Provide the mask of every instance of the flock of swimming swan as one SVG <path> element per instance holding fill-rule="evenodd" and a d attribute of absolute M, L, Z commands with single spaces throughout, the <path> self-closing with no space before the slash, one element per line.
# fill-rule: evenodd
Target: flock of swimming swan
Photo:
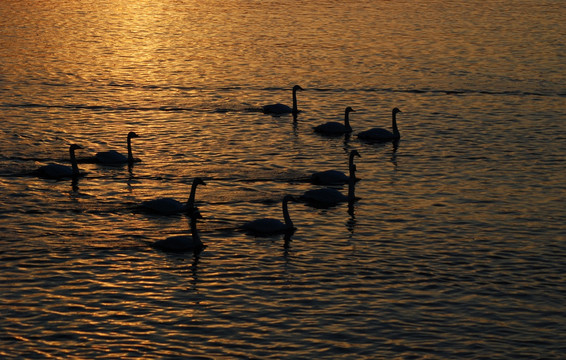
<path fill-rule="evenodd" d="M 341 185 L 348 184 L 348 194 L 344 195 L 337 189 L 330 187 L 309 190 L 299 197 L 288 195 L 284 196 L 282 200 L 283 221 L 272 218 L 262 218 L 244 223 L 238 229 L 256 236 L 262 236 L 293 232 L 295 228 L 288 211 L 288 201 L 301 201 L 324 207 L 331 206 L 344 202 L 353 202 L 357 200 L 354 193 L 355 184 L 358 180 L 355 175 L 356 169 L 354 157 L 362 157 L 356 149 L 349 152 L 348 163 L 349 175 L 340 171 L 330 170 L 313 173 L 310 178 L 311 183 L 319 185 Z M 205 247 L 200 238 L 197 228 L 197 220 L 203 218 L 195 205 L 196 190 L 198 185 L 206 185 L 202 178 L 196 176 L 193 180 L 188 200 L 184 203 L 172 198 L 161 198 L 145 201 L 139 204 L 139 209 L 144 211 L 166 216 L 185 212 L 190 218 L 191 235 L 179 235 L 156 241 L 151 246 L 157 249 L 173 252 L 199 252 Z M 71 166 L 56 164 L 49 164 L 38 168 L 34 173 L 40 177 L 51 179 L 77 178 L 86 175 L 79 170 L 75 152 L 83 147 L 72 143 L 69 148 Z M 129 132 L 127 136 L 127 156 L 113 150 L 96 153 L 94 157 L 82 161 L 109 165 L 132 164 L 141 160 L 133 157 L 131 139 L 140 137 L 134 132 Z M 360 140 L 373 142 L 383 142 L 400 140 L 400 135 L 396 121 L 396 114 L 402 111 L 395 107 L 392 112 L 392 131 L 381 128 L 374 128 L 360 132 L 357 136 Z M 314 132 L 330 135 L 350 134 L 352 130 L 349 121 L 349 113 L 356 111 L 348 106 L 345 110 L 344 124 L 336 122 L 329 122 L 313 127 Z M 292 107 L 278 103 L 261 107 L 264 113 L 277 115 L 291 113 L 295 115 L 300 111 L 297 107 L 297 91 L 303 90 L 298 84 L 292 88 Z"/>

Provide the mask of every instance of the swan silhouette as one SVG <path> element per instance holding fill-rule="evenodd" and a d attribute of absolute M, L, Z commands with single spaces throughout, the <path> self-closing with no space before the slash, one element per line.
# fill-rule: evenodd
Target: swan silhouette
<path fill-rule="evenodd" d="M 374 128 L 361 132 L 357 135 L 359 139 L 368 141 L 381 142 L 396 140 L 400 139 L 400 133 L 397 126 L 396 117 L 397 112 L 398 113 L 402 111 L 395 107 L 392 111 L 392 132 L 388 130 L 381 128 Z"/>
<path fill-rule="evenodd" d="M 240 226 L 240 229 L 255 235 L 270 235 L 291 232 L 295 230 L 293 223 L 289 215 L 287 203 L 295 198 L 290 195 L 283 196 L 282 204 L 282 208 L 284 223 L 277 219 L 269 218 L 264 218 L 251 221 Z"/>
<path fill-rule="evenodd" d="M 71 166 L 62 165 L 53 163 L 39 167 L 35 172 L 39 177 L 51 179 L 77 178 L 77 177 L 85 175 L 84 173 L 80 173 L 75 155 L 75 150 L 82 149 L 82 147 L 73 143 L 69 148 Z"/>
<path fill-rule="evenodd" d="M 194 206 L 197 185 L 206 185 L 204 181 L 200 177 L 196 177 L 193 181 L 189 197 L 186 203 L 182 203 L 172 198 L 162 198 L 145 201 L 140 204 L 141 209 L 145 211 L 162 215 L 171 215 L 179 213 L 186 212 L 190 214 L 194 213 L 198 209 Z"/>
<path fill-rule="evenodd" d="M 345 184 L 349 182 L 350 177 L 340 171 L 334 170 L 328 170 L 326 171 L 318 172 L 311 174 L 311 183 L 321 185 L 338 185 Z M 357 150 L 352 150 L 349 155 L 349 163 L 348 161 L 350 175 L 355 166 L 354 161 L 354 156 L 361 157 L 361 156 Z"/>
<path fill-rule="evenodd" d="M 127 136 L 127 151 L 128 155 L 126 156 L 122 154 L 115 150 L 111 150 L 103 152 L 99 152 L 95 154 L 95 159 L 97 163 L 113 165 L 123 164 L 128 163 L 132 163 L 140 160 L 134 158 L 132 154 L 131 139 L 140 137 L 134 132 L 129 132 Z"/>
<path fill-rule="evenodd" d="M 352 132 L 352 128 L 349 122 L 349 114 L 356 111 L 352 108 L 348 106 L 345 110 L 344 124 L 337 122 L 327 122 L 312 128 L 314 131 L 321 134 L 332 135 L 339 135 Z"/>
<path fill-rule="evenodd" d="M 302 200 L 312 205 L 319 207 L 329 207 L 344 202 L 353 202 L 359 199 L 355 197 L 355 184 L 356 180 L 355 173 L 357 169 L 355 163 L 350 166 L 348 182 L 348 194 L 344 195 L 336 189 L 327 187 L 328 188 L 315 189 L 306 191 L 300 198 Z M 350 154 L 351 158 L 354 155 Z"/>
<path fill-rule="evenodd" d="M 153 248 L 167 252 L 175 252 L 179 253 L 184 252 L 190 252 L 199 253 L 203 250 L 205 246 L 202 242 L 197 227 L 197 219 L 202 219 L 201 214 L 197 211 L 191 215 L 190 221 L 191 235 L 181 235 L 169 237 L 165 239 L 158 240 L 151 244 Z"/>
<path fill-rule="evenodd" d="M 276 115 L 281 114 L 289 114 L 287 113 L 297 114 L 299 111 L 297 107 L 297 91 L 305 90 L 301 86 L 295 85 L 292 89 L 293 108 L 286 105 L 279 103 L 275 104 L 265 105 L 262 108 L 263 113 L 268 114 L 272 114 Z"/>

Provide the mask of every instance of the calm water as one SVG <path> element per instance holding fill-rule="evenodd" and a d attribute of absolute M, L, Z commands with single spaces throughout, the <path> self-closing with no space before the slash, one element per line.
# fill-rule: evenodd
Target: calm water
<path fill-rule="evenodd" d="M 561 358 L 566 350 L 566 214 L 564 204 L 566 193 L 566 109 L 565 30 L 566 10 L 560 0 L 424 1 L 247 1 L 134 0 L 48 1 L 0 1 L 0 230 L 3 234 L 0 244 L 0 357 L 5 358 L 147 358 L 510 359 Z M 280 201 L 284 194 L 299 195 L 315 186 L 303 180 L 315 170 L 345 169 L 348 151 L 359 150 L 357 195 L 361 198 L 350 210 L 346 204 L 324 209 L 291 202 L 289 211 L 298 229 L 286 243 L 282 236 L 256 238 L 233 230 L 244 221 L 267 216 L 281 218 Z M 134 210 L 141 201 L 168 195 L 184 201 L 193 177 L 202 176 L 208 184 L 197 190 L 197 201 L 205 219 L 198 226 L 207 248 L 198 256 L 165 254 L 149 247 L 150 242 L 190 230 L 186 216 L 152 217 Z M 84 146 L 76 155 L 84 158 L 111 147 L 125 152 L 125 135 L 133 129 L 142 137 L 133 140 L 134 155 L 144 160 L 131 168 L 80 164 L 89 174 L 75 183 L 36 178 L 28 173 L 46 162 L 66 163 L 71 142 Z M 401 108 L 398 120 L 402 138 L 398 146 L 364 144 L 353 137 L 326 138 L 312 133 L 312 126 L 328 121 L 341 121 L 346 105 L 356 109 L 351 118 L 354 133 L 375 126 L 389 127 L 391 108 Z M 273 117 L 256 111 L 261 105 L 276 102 L 290 103 L 292 86 L 300 83 L 298 122 L 290 116 Z"/>

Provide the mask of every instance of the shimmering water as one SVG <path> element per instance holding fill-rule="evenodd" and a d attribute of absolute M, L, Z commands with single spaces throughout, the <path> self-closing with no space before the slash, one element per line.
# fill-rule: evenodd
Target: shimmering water
<path fill-rule="evenodd" d="M 566 127 L 565 10 L 562 1 L 333 1 L 208 1 L 171 0 L 15 1 L 0 1 L 0 230 L 3 234 L 0 244 L 0 357 L 5 358 L 273 358 L 386 359 L 399 358 L 478 359 L 561 358 L 566 351 L 565 214 Z M 299 195 L 315 186 L 303 180 L 316 170 L 346 169 L 347 152 L 359 150 L 357 202 L 320 210 L 298 202 L 289 205 L 297 230 L 286 242 L 281 235 L 259 239 L 233 230 L 244 221 L 266 216 L 281 218 L 280 201 L 284 194 Z M 198 226 L 207 248 L 200 254 L 165 254 L 147 246 L 153 241 L 190 230 L 186 216 L 159 217 L 135 211 L 140 201 L 168 195 L 184 201 L 194 176 L 203 177 L 208 184 L 197 190 L 197 201 L 204 219 Z M 134 130 L 142 137 L 133 140 L 134 155 L 143 160 L 130 168 L 79 164 L 89 174 L 77 182 L 40 179 L 28 173 L 48 162 L 68 163 L 68 145 L 77 142 L 79 159 L 110 148 L 125 151 L 125 135 Z M 359 142 L 355 133 L 374 126 L 390 127 L 391 108 L 399 106 L 400 143 L 375 145 Z M 352 106 L 353 137 L 326 138 L 313 133 L 311 127 L 330 120 L 341 121 L 345 106 Z M 256 110 L 273 101 L 290 104 L 292 85 L 301 84 L 297 123 L 291 116 L 271 117 Z"/>

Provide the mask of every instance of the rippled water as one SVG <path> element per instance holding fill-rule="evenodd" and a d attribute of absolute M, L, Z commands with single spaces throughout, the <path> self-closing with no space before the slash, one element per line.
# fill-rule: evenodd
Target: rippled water
<path fill-rule="evenodd" d="M 564 6 L 560 1 L 378 1 L 322 1 L 311 4 L 300 1 L 10 1 L 0 2 L 0 199 L 1 357 L 6 358 L 316 358 L 379 359 L 402 358 L 506 359 L 561 358 L 566 350 L 565 216 L 566 94 Z M 315 187 L 304 180 L 314 171 L 332 169 L 347 170 L 347 152 L 359 150 L 357 202 L 319 210 L 299 202 L 288 205 L 297 230 L 289 240 L 279 236 L 256 238 L 233 230 L 245 221 L 266 216 L 281 218 L 280 200 L 284 194 L 298 195 Z M 204 219 L 198 226 L 207 248 L 199 255 L 163 253 L 148 246 L 152 241 L 190 232 L 186 216 L 163 217 L 136 212 L 139 202 L 164 195 L 186 200 L 193 177 L 202 176 L 207 184 L 197 190 L 197 201 Z M 133 129 L 142 137 L 133 140 L 134 155 L 143 160 L 131 168 L 79 164 L 89 174 L 77 182 L 39 179 L 29 173 L 46 162 L 67 162 L 69 143 L 80 143 L 79 159 L 109 148 L 125 150 L 125 135 Z M 357 110 L 351 117 L 354 133 L 375 126 L 390 127 L 391 108 L 399 107 L 400 144 L 364 144 L 355 137 L 326 138 L 313 133 L 311 127 L 327 121 L 341 121 L 346 105 Z M 290 87 L 300 83 L 299 118 L 266 116 L 257 110 L 266 103 L 291 102 Z"/>

